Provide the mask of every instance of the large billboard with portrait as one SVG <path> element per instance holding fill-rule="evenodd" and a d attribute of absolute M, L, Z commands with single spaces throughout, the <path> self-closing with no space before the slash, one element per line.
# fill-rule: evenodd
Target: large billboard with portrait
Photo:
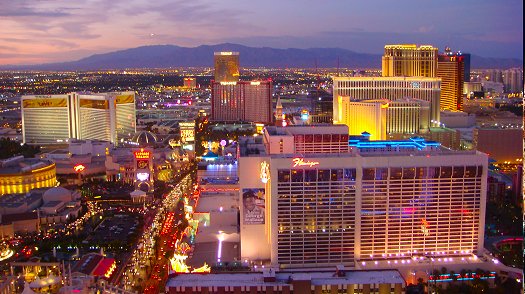
<path fill-rule="evenodd" d="M 243 211 L 243 224 L 248 225 L 261 224 L 265 223 L 265 188 L 252 188 L 250 189 L 242 189 Z"/>

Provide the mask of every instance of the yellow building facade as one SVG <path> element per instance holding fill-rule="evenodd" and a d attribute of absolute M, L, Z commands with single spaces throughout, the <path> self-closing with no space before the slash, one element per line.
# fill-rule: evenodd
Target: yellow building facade
<path fill-rule="evenodd" d="M 56 173 L 56 167 L 54 163 L 44 160 L 38 160 L 38 163 L 30 165 L 27 167 L 20 168 L 10 166 L 2 167 L 2 172 L 0 172 L 0 195 L 20 193 L 26 193 L 33 189 L 38 188 L 52 187 L 57 184 Z M 36 168 L 31 168 L 33 166 Z"/>
<path fill-rule="evenodd" d="M 428 45 L 418 46 L 414 44 L 398 44 L 396 45 L 386 45 L 384 54 L 382 58 L 382 76 L 386 77 L 403 76 L 436 77 L 437 65 L 438 48 Z"/>

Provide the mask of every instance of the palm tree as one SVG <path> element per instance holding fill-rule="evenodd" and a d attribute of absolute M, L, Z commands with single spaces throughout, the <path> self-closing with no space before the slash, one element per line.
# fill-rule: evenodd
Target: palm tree
<path fill-rule="evenodd" d="M 455 281 L 456 283 L 457 279 L 455 271 L 451 271 L 450 274 L 451 277 L 454 283 Z"/>
<path fill-rule="evenodd" d="M 461 278 L 462 284 L 463 284 L 465 280 L 464 279 L 467 273 L 468 272 L 464 269 L 463 268 L 460 272 L 461 277 L 462 279 Z"/>
<path fill-rule="evenodd" d="M 443 274 L 443 275 L 447 273 L 447 271 L 446 267 L 442 267 L 441 270 L 441 274 Z"/>

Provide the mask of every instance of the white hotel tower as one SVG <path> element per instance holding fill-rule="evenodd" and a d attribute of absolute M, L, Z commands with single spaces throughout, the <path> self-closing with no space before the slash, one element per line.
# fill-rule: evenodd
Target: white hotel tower
<path fill-rule="evenodd" d="M 42 95 L 22 96 L 22 122 L 23 142 L 30 144 L 59 144 L 67 142 L 69 138 L 107 141 L 115 143 L 134 134 L 136 129 L 135 92 L 111 92 L 109 93 L 72 93 L 60 95 Z"/>
<path fill-rule="evenodd" d="M 266 127 L 263 137 L 240 138 L 239 178 L 241 199 L 241 259 L 261 260 L 283 268 L 320 267 L 338 265 L 345 265 L 351 268 L 366 262 L 394 263 L 401 258 L 451 257 L 457 259 L 474 254 L 482 254 L 488 158 L 486 154 L 475 151 L 452 151 L 442 147 L 437 143 L 418 138 L 402 141 L 369 141 L 365 135 L 349 138 L 348 127 L 342 125 L 328 126 Z M 261 215 L 254 219 L 254 211 Z M 258 191 L 256 195 L 248 191 Z"/>

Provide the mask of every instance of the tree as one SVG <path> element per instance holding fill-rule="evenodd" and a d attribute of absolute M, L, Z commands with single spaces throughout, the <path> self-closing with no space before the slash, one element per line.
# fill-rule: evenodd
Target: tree
<path fill-rule="evenodd" d="M 33 157 L 40 152 L 40 146 L 31 146 L 26 144 L 20 145 L 20 143 L 10 139 L 6 138 L 0 138 L 0 159 L 4 159 L 9 158 L 15 156 L 23 155 L 25 157 Z"/>
<path fill-rule="evenodd" d="M 450 274 L 451 277 L 454 282 L 455 282 L 457 281 L 457 277 L 455 271 L 451 271 Z"/>
<path fill-rule="evenodd" d="M 441 270 L 441 274 L 443 274 L 443 275 L 447 273 L 447 271 L 446 267 L 442 267 Z"/>

